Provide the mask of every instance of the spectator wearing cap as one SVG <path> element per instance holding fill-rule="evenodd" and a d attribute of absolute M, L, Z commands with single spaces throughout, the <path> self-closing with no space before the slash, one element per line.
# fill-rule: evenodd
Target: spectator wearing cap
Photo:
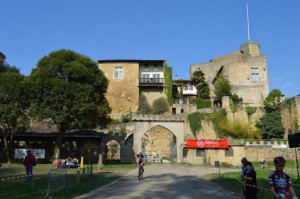
<path fill-rule="evenodd" d="M 37 165 L 36 164 L 36 160 L 35 157 L 31 152 L 30 150 L 27 150 L 27 156 L 26 156 L 24 161 L 24 165 L 26 168 L 26 177 L 27 181 L 32 181 L 33 171 L 33 166 Z"/>
<path fill-rule="evenodd" d="M 246 172 L 247 168 L 246 170 L 246 165 L 245 165 L 247 161 L 248 161 L 246 157 L 244 157 L 241 159 L 242 167 L 242 176 L 244 176 Z M 255 173 L 255 169 L 252 165 L 252 169 Z"/>
<path fill-rule="evenodd" d="M 256 176 L 256 172 L 252 169 L 253 167 L 251 162 L 248 161 L 244 163 L 246 168 L 245 176 L 244 174 L 243 179 L 245 183 L 245 192 L 244 190 L 245 199 L 257 199 L 257 194 L 258 190 Z"/>

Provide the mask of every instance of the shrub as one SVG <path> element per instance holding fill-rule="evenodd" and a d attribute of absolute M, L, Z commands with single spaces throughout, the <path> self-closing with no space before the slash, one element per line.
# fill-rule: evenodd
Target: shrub
<path fill-rule="evenodd" d="M 246 107 L 245 109 L 247 113 L 248 117 L 252 117 L 250 116 L 255 113 L 257 109 L 256 107 Z"/>
<path fill-rule="evenodd" d="M 226 111 L 225 109 L 221 109 L 221 111 L 217 111 L 210 115 L 213 123 L 214 129 L 217 134 L 219 138 L 222 138 L 230 136 L 234 138 L 259 138 L 261 137 L 260 132 L 256 129 L 251 128 L 249 124 L 244 124 L 238 121 L 230 122 L 227 119 L 226 114 L 227 116 Z"/>
<path fill-rule="evenodd" d="M 165 98 L 162 97 L 157 99 L 153 102 L 152 111 L 152 113 L 155 114 L 162 114 L 168 111 L 169 107 L 168 103 Z"/>
<path fill-rule="evenodd" d="M 125 115 L 123 113 L 121 117 L 121 122 L 123 123 L 127 123 L 131 121 L 131 114 L 129 113 Z"/>
<path fill-rule="evenodd" d="M 243 102 L 243 98 L 239 97 L 237 94 L 233 94 L 231 97 L 232 100 L 235 106 L 236 105 L 241 104 Z"/>
<path fill-rule="evenodd" d="M 141 93 L 139 100 L 139 106 L 138 113 L 147 114 L 149 114 L 151 111 L 150 105 L 148 103 L 145 96 L 142 94 Z"/>
<path fill-rule="evenodd" d="M 120 131 L 119 136 L 122 136 L 126 131 L 126 124 L 122 124 L 120 127 Z"/>
<path fill-rule="evenodd" d="M 191 104 L 195 104 L 197 108 L 198 109 L 211 107 L 211 101 L 208 99 L 196 98 L 194 98 L 190 100 L 190 101 Z"/>
<path fill-rule="evenodd" d="M 120 124 L 121 123 L 119 119 L 112 118 L 111 120 L 111 124 Z"/>
<path fill-rule="evenodd" d="M 233 113 L 236 113 L 238 109 L 237 105 L 231 104 L 230 103 L 230 108 Z"/>

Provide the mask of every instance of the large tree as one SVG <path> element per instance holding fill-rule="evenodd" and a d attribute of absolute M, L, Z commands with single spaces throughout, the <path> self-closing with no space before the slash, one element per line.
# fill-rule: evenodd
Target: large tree
<path fill-rule="evenodd" d="M 28 114 L 27 113 L 27 109 L 29 104 L 26 96 L 24 84 L 24 76 L 20 75 L 19 73 L 10 71 L 10 72 L 1 73 L 0 76 L 0 126 L 2 130 L 3 134 L 4 146 L 4 151 L 7 158 L 7 162 L 10 163 L 11 161 L 10 156 L 11 146 L 15 133 L 22 128 L 26 128 L 29 122 Z"/>
<path fill-rule="evenodd" d="M 59 137 L 56 143 L 54 154 L 55 158 L 60 158 L 60 153 L 62 140 L 66 132 L 70 130 L 94 128 L 99 125 L 105 125 L 109 120 L 108 115 L 111 110 L 105 97 L 108 85 L 108 81 L 101 70 L 99 70 L 97 63 L 85 56 L 70 50 L 63 49 L 51 53 L 40 60 L 28 79 L 28 83 L 31 89 L 31 104 L 30 111 L 37 119 L 51 119 L 58 129 Z"/>
<path fill-rule="evenodd" d="M 207 99 L 211 98 L 210 97 L 210 91 L 208 83 L 205 81 L 205 77 L 204 73 L 200 70 L 195 70 L 191 78 L 191 80 L 193 84 L 197 89 L 197 94 L 198 98 Z"/>
<path fill-rule="evenodd" d="M 283 138 L 283 136 L 285 132 L 285 130 L 282 124 L 281 119 L 281 115 L 279 111 L 272 111 L 274 112 L 267 113 L 260 119 L 256 125 L 256 127 L 260 129 L 262 133 L 262 137 L 263 139 L 278 138 Z"/>
<path fill-rule="evenodd" d="M 271 91 L 268 95 L 264 101 L 264 107 L 266 111 L 267 112 L 269 113 L 274 111 L 278 111 L 280 108 L 280 106 L 283 95 L 280 90 L 276 89 L 275 89 Z"/>

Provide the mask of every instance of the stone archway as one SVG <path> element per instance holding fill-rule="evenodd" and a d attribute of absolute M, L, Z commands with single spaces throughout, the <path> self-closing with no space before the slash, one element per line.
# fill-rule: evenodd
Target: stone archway
<path fill-rule="evenodd" d="M 142 151 L 144 153 L 147 155 L 152 155 L 158 157 L 162 157 L 166 159 L 168 159 L 172 161 L 176 161 L 177 155 L 176 146 L 177 144 L 175 135 L 169 130 L 166 128 L 162 126 L 158 125 L 153 127 L 144 134 L 141 139 Z"/>
<path fill-rule="evenodd" d="M 120 148 L 121 148 L 119 143 L 115 140 L 113 140 L 109 141 L 106 145 L 107 149 L 107 160 L 120 160 Z"/>

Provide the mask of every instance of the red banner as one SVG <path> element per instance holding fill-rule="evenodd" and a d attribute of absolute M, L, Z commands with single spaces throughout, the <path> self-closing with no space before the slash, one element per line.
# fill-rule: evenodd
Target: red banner
<path fill-rule="evenodd" d="M 198 148 L 211 149 L 215 148 L 220 149 L 224 149 L 229 148 L 228 140 L 197 140 L 187 139 L 187 148 L 196 149 Z"/>

